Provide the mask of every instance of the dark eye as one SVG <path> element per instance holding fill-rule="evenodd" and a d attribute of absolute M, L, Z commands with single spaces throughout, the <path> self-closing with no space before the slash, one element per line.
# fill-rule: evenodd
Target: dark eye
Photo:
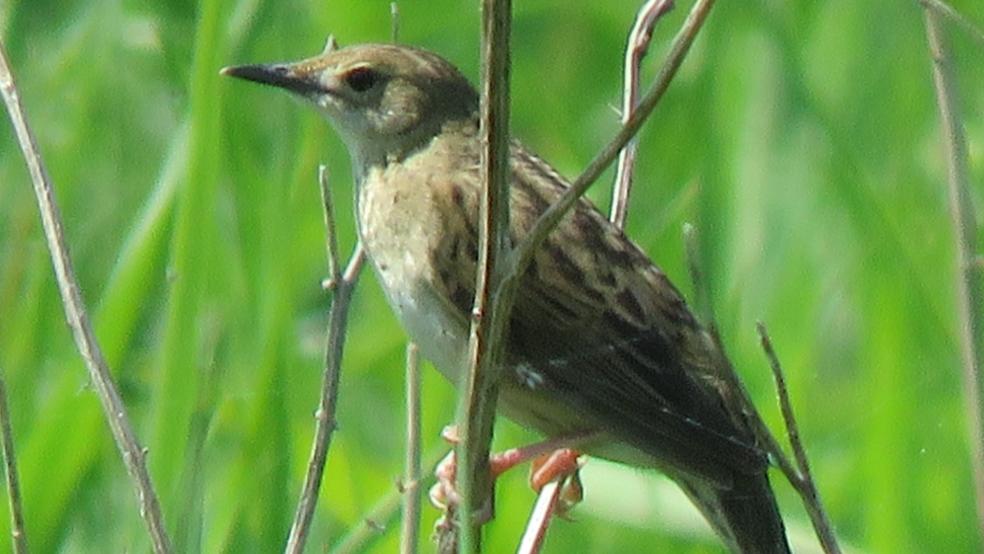
<path fill-rule="evenodd" d="M 381 79 L 381 73 L 367 67 L 357 67 L 348 72 L 345 78 L 346 84 L 353 90 L 357 92 L 366 92 L 377 84 Z"/>

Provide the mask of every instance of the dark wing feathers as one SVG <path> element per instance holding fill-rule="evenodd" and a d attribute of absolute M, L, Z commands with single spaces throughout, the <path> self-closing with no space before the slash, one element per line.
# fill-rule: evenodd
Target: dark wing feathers
<path fill-rule="evenodd" d="M 539 386 L 547 387 L 601 428 L 684 474 L 704 476 L 722 485 L 729 484 L 734 473 L 759 473 L 765 465 L 764 456 L 730 419 L 713 384 L 704 333 L 671 283 L 630 240 L 617 230 L 587 201 L 581 201 L 550 235 L 523 278 L 511 318 L 509 353 L 513 363 L 529 364 L 544 377 Z M 540 213 L 563 193 L 568 184 L 545 163 L 514 145 L 511 205 L 511 235 L 523 237 Z M 462 268 L 445 286 L 459 310 L 468 313 L 474 288 L 474 263 L 458 265 Z M 471 187 L 455 190 L 454 201 L 466 213 L 477 214 L 478 191 Z M 463 246 L 458 243 L 453 254 L 461 257 Z"/>
<path fill-rule="evenodd" d="M 546 289 L 556 291 L 555 283 L 528 280 L 523 283 L 523 293 L 516 303 L 511 321 L 510 352 L 533 366 L 532 360 L 558 360 L 563 363 L 539 363 L 534 365 L 544 376 L 543 381 L 567 398 L 567 402 L 591 417 L 600 427 L 681 472 L 699 475 L 722 485 L 729 484 L 733 472 L 758 472 L 765 465 L 761 453 L 740 436 L 717 402 L 677 358 L 675 349 L 654 329 L 638 329 L 634 335 L 613 334 L 598 321 L 594 326 L 573 329 L 551 318 L 538 294 Z"/>

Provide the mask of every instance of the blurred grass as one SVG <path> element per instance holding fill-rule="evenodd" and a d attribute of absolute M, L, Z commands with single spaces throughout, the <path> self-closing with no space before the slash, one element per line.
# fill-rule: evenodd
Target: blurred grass
<path fill-rule="evenodd" d="M 0 4 L 0 28 L 58 194 L 77 269 L 100 337 L 143 441 L 176 545 L 184 552 L 269 552 L 282 548 L 309 450 L 328 300 L 318 286 L 326 270 L 315 168 L 320 161 L 330 166 L 344 246 L 353 244 L 349 166 L 342 146 L 325 123 L 276 92 L 219 79 L 217 69 L 231 63 L 299 58 L 317 52 L 329 32 L 344 44 L 388 38 L 389 3 L 233 0 L 60 2 L 35 0 Z M 754 320 L 767 322 L 785 366 L 822 493 L 843 540 L 868 552 L 978 552 L 955 336 L 952 241 L 942 181 L 945 175 L 921 14 L 915 2 L 720 3 L 682 72 L 643 133 L 638 182 L 628 229 L 689 295 L 680 232 L 684 220 L 698 224 L 722 330 L 734 358 L 770 422 L 779 422 L 766 366 L 755 339 Z M 148 546 L 130 487 L 67 331 L 20 154 L 9 132 L 0 143 L 0 365 L 8 381 L 30 543 L 35 552 L 147 551 Z M 637 5 L 626 0 L 572 7 L 556 0 L 530 0 L 515 7 L 513 86 L 513 132 L 567 175 L 574 175 L 615 130 L 622 44 Z M 402 460 L 402 336 L 369 273 L 355 296 L 340 399 L 339 420 L 310 550 L 333 544 L 392 488 Z M 708 533 L 675 523 L 691 513 L 655 475 L 592 462 L 587 471 L 587 499 L 574 524 L 559 523 L 549 538 L 548 551 L 719 552 Z M 479 10 L 472 2 L 401 3 L 401 40 L 437 50 L 476 76 Z M 974 44 L 956 31 L 953 41 L 979 212 L 984 160 L 984 66 Z M 520 474 L 503 480 L 488 551 L 511 551 L 532 501 Z M 453 391 L 431 370 L 425 374 L 424 432 L 432 449 L 453 408 Z M 803 530 L 806 520 L 787 485 L 777 486 L 793 530 Z M 656 60 L 685 10 L 677 10 L 661 29 L 650 60 Z M 966 0 L 953 5 L 969 18 L 984 25 L 984 7 Z M 394 551 L 398 526 L 391 525 L 372 551 Z M 515 444 L 525 435 L 503 422 L 499 444 Z M 609 191 L 599 185 L 590 194 L 605 206 Z"/>

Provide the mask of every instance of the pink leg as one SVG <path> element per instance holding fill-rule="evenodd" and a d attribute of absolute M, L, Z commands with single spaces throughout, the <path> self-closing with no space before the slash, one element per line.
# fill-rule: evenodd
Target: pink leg
<path fill-rule="evenodd" d="M 530 480 L 531 487 L 538 492 L 547 483 L 560 477 L 571 476 L 564 490 L 562 507 L 557 511 L 563 514 L 581 499 L 582 493 L 580 481 L 577 477 L 580 453 L 572 447 L 585 443 L 594 437 L 594 432 L 550 439 L 522 447 L 510 449 L 498 454 L 491 455 L 489 461 L 493 480 L 515 466 L 533 459 Z M 456 462 L 453 450 L 438 464 L 435 473 L 438 482 L 430 489 L 429 494 L 432 504 L 442 509 L 461 502 L 455 487 L 456 473 Z M 442 433 L 442 437 L 451 444 L 457 444 L 459 439 L 456 426 L 446 426 Z"/>

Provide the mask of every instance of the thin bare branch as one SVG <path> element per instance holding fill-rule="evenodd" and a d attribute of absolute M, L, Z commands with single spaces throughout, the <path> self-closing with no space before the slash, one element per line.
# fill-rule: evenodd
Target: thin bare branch
<path fill-rule="evenodd" d="M 326 257 L 328 264 L 328 288 L 332 287 L 331 283 L 337 282 L 342 271 L 336 229 L 336 222 L 332 197 L 329 187 L 329 173 L 326 165 L 320 164 L 318 170 L 318 181 L 323 210 L 323 220 L 326 232 L 325 242 L 326 250 Z"/>
<path fill-rule="evenodd" d="M 932 11 L 956 24 L 981 46 L 984 46 L 984 33 L 980 29 L 949 5 L 941 0 L 919 0 L 919 3 L 925 8 Z"/>
<path fill-rule="evenodd" d="M 124 404 L 113 382 L 110 370 L 92 330 L 70 258 L 52 185 L 39 153 L 36 141 L 25 117 L 13 76 L 2 45 L 0 45 L 0 89 L 32 179 L 44 230 L 68 324 L 72 331 L 74 340 L 86 366 L 127 471 L 136 489 L 141 515 L 147 527 L 154 551 L 158 553 L 171 552 L 171 544 L 164 526 L 157 496 L 146 468 L 146 452 L 139 444 L 128 418 Z"/>
<path fill-rule="evenodd" d="M 468 349 L 469 371 L 462 390 L 458 413 L 459 428 L 462 439 L 457 448 L 458 463 L 457 484 L 463 501 L 459 509 L 459 543 L 461 552 L 478 552 L 480 548 L 480 521 L 487 518 L 471 518 L 477 509 L 491 510 L 492 480 L 488 464 L 498 392 L 497 373 L 503 345 L 504 318 L 500 314 L 509 310 L 512 302 L 502 302 L 493 298 L 501 271 L 501 259 L 506 251 L 509 225 L 509 85 L 511 0 L 482 0 L 481 97 L 480 115 L 482 199 L 480 206 L 478 270 Z"/>
<path fill-rule="evenodd" d="M 567 476 L 559 476 L 559 478 L 548 483 L 541 488 L 532 513 L 529 519 L 516 554 L 538 554 L 542 549 L 548 529 L 561 495 Z"/>
<path fill-rule="evenodd" d="M 325 368 L 319 405 L 315 414 L 316 430 L 302 492 L 291 528 L 285 552 L 295 554 L 302 552 L 307 539 L 316 505 L 332 435 L 337 423 L 334 416 L 337 397 L 340 368 L 348 319 L 348 312 L 353 292 L 362 268 L 365 256 L 362 246 L 358 243 L 340 280 L 335 280 L 334 295 L 331 307 L 326 341 Z"/>
<path fill-rule="evenodd" d="M 841 552 L 831 523 L 823 507 L 819 492 L 813 479 L 805 449 L 802 443 L 787 388 L 781 364 L 776 354 L 764 323 L 758 322 L 756 327 L 760 338 L 761 345 L 769 361 L 779 398 L 780 406 L 788 437 L 799 471 L 799 479 L 793 484 L 800 493 L 817 535 L 825 552 L 829 554 L 837 554 Z"/>
<path fill-rule="evenodd" d="M 391 40 L 394 44 L 399 42 L 400 15 L 398 2 L 394 1 L 390 3 L 391 23 Z"/>
<path fill-rule="evenodd" d="M 407 344 L 406 355 L 406 407 L 407 429 L 405 470 L 401 486 L 403 493 L 403 512 L 400 553 L 411 554 L 417 552 L 421 509 L 421 400 L 420 396 L 421 380 L 418 347 L 412 342 Z"/>
<path fill-rule="evenodd" d="M 673 0 L 647 0 L 639 10 L 627 41 L 624 64 L 623 100 L 621 114 L 621 120 L 624 125 L 635 111 L 641 86 L 640 79 L 642 60 L 648 51 L 656 22 L 674 7 Z M 638 142 L 634 137 L 619 153 L 610 214 L 610 220 L 619 228 L 624 228 L 628 210 Z"/>
<path fill-rule="evenodd" d="M 984 538 L 984 407 L 981 403 L 984 390 L 984 377 L 981 365 L 984 358 L 984 293 L 982 289 L 982 273 L 975 262 L 977 258 L 977 225 L 971 200 L 966 141 L 959 111 L 955 81 L 950 65 L 949 54 L 936 11 L 927 8 L 924 14 L 931 59 L 933 63 L 933 77 L 940 114 L 948 172 L 948 192 L 951 222 L 953 226 L 956 255 L 956 290 L 957 319 L 963 371 L 963 383 L 978 519 L 978 530 Z"/>
<path fill-rule="evenodd" d="M 316 430 L 305 478 L 286 546 L 285 552 L 295 554 L 302 553 L 307 539 L 317 502 L 332 434 L 337 424 L 335 417 L 340 370 L 347 327 L 350 302 L 364 262 L 365 256 L 361 243 L 357 245 L 343 273 L 340 268 L 334 216 L 327 172 L 323 165 L 319 170 L 319 186 L 322 194 L 329 265 L 331 289 L 333 294 L 326 337 L 325 361 L 319 406 L 315 414 Z"/>
<path fill-rule="evenodd" d="M 685 57 L 714 4 L 714 0 L 698 0 L 694 5 L 673 42 L 669 53 L 652 86 L 639 103 L 637 108 L 614 137 L 592 161 L 560 199 L 552 205 L 537 221 L 526 238 L 515 248 L 510 257 L 509 279 L 504 279 L 501 287 L 516 286 L 505 281 L 515 281 L 527 268 L 535 253 L 552 230 L 590 186 L 613 161 L 621 150 L 636 134 L 663 96 Z"/>
<path fill-rule="evenodd" d="M 0 375 L 0 443 L 2 447 L 10 513 L 13 550 L 14 554 L 28 554 L 28 547 L 24 521 L 15 452 L 13 442 L 11 418 L 8 407 L 5 380 Z"/>

